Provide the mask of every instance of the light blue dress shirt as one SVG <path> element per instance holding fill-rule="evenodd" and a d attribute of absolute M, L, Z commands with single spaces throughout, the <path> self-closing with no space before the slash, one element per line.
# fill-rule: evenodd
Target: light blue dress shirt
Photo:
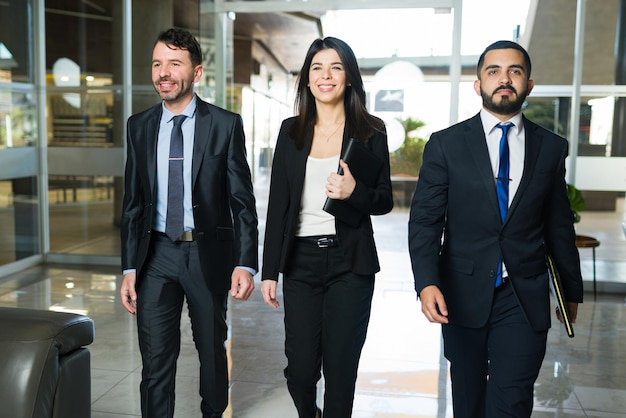
<path fill-rule="evenodd" d="M 167 211 L 169 159 L 171 134 L 173 126 L 173 119 L 176 115 L 163 106 L 162 114 L 159 128 L 157 148 L 156 205 L 155 218 L 153 222 L 153 229 L 164 233 Z M 180 114 L 188 117 L 182 122 L 183 140 L 183 187 L 184 231 L 195 229 L 192 210 L 191 181 L 193 148 L 194 144 L 195 124 L 196 96 L 194 95 L 192 100 Z"/>

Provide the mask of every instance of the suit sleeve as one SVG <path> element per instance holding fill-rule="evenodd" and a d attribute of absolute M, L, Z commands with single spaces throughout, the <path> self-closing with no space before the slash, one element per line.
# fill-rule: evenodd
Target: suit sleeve
<path fill-rule="evenodd" d="M 132 269 L 137 268 L 135 257 L 137 253 L 138 239 L 139 220 L 142 213 L 141 190 L 141 183 L 137 169 L 137 152 L 133 138 L 131 126 L 133 120 L 132 116 L 127 123 L 127 157 L 125 166 L 124 183 L 124 190 L 121 219 L 121 230 L 122 270 Z"/>
<path fill-rule="evenodd" d="M 264 243 L 262 269 L 262 280 L 269 279 L 274 280 L 278 280 L 281 253 L 284 243 L 287 225 L 288 211 L 290 199 L 289 196 L 289 187 L 285 156 L 286 141 L 290 140 L 287 130 L 289 126 L 288 121 L 283 121 L 277 141 L 272 165 Z"/>
<path fill-rule="evenodd" d="M 559 272 L 564 290 L 566 301 L 581 303 L 583 299 L 583 290 L 579 256 L 575 243 L 575 232 L 573 226 L 573 214 L 571 210 L 567 193 L 567 185 L 565 181 L 565 159 L 567 155 L 567 143 L 563 140 L 563 146 L 557 170 L 553 179 L 552 191 L 544 209 L 545 225 L 544 235 L 546 248 L 551 255 Z"/>
<path fill-rule="evenodd" d="M 245 138 L 241 116 L 236 115 L 233 122 L 231 138 L 228 151 L 228 166 L 227 171 L 230 201 L 233 219 L 235 238 L 235 249 L 239 252 L 235 254 L 236 265 L 258 270 L 258 221 L 250 169 L 246 157 Z"/>
<path fill-rule="evenodd" d="M 418 295 L 424 287 L 431 285 L 440 286 L 439 265 L 439 257 L 448 201 L 448 173 L 440 139 L 434 134 L 427 143 L 424 150 L 423 161 L 418 180 L 411 204 L 409 222 L 409 249 L 415 284 L 415 289 Z"/>

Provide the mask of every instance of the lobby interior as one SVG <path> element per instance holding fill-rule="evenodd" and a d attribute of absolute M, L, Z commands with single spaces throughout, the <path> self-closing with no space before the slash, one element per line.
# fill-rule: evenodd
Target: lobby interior
<path fill-rule="evenodd" d="M 47 196 L 51 261 L 0 277 L 0 306 L 55 310 L 89 315 L 95 322 L 95 340 L 90 346 L 92 383 L 91 394 L 92 418 L 139 417 L 139 386 L 141 365 L 135 321 L 120 305 L 118 294 L 121 276 L 118 266 L 109 262 L 81 264 L 75 260 L 93 260 L 119 254 L 119 230 L 111 221 L 119 200 L 119 187 L 115 188 L 117 176 L 113 182 L 79 189 L 75 200 L 67 190 L 49 188 Z M 626 240 L 622 225 L 626 220 L 624 192 L 613 195 L 615 204 L 609 209 L 585 210 L 576 228 L 578 234 L 594 237 L 600 245 L 596 248 L 580 248 L 581 265 L 585 282 L 585 302 L 580 306 L 573 339 L 568 338 L 560 324 L 554 318 L 545 361 L 535 388 L 534 418 L 571 417 L 626 418 L 626 250 Z M 442 354 L 440 327 L 426 322 L 414 292 L 407 246 L 408 208 L 398 205 L 389 215 L 372 218 L 382 270 L 377 276 L 370 326 L 360 366 L 353 418 L 373 418 L 452 417 L 448 364 Z M 255 292 L 247 302 L 229 301 L 230 404 L 224 418 L 289 418 L 297 416 L 281 373 L 286 363 L 283 347 L 284 335 L 282 309 L 274 310 L 263 304 L 260 292 L 260 279 L 257 275 Z M 575 24 L 575 8 L 570 7 L 571 0 L 530 1 L 541 9 L 534 21 L 533 36 L 528 45 L 532 56 L 549 57 L 552 65 L 537 69 L 545 84 L 566 85 L 572 77 L 572 38 L 567 31 L 555 35 L 555 31 Z M 177 375 L 176 418 L 200 417 L 198 389 L 198 365 L 189 322 L 183 311 L 182 342 Z M 585 49 L 585 60 L 599 68 L 613 68 L 605 60 L 612 30 L 588 33 L 587 40 L 593 47 Z M 269 170 L 254 166 L 260 233 L 263 237 Z M 588 14 L 588 25 L 605 27 L 601 20 L 611 15 L 615 5 L 622 0 L 587 1 L 593 11 Z M 0 236 L 13 235 L 13 219 L 3 209 L 12 205 L 0 184 Z M 316 21 L 308 16 L 307 30 L 298 41 L 309 40 Z M 589 83 L 607 84 L 607 80 L 584 71 Z M 256 16 L 251 15 L 238 18 L 242 29 L 255 27 L 248 21 Z M 304 27 L 286 23 L 294 20 L 291 15 L 281 22 L 291 29 Z M 70 148 L 59 147 L 51 151 L 57 157 Z M 272 33 L 263 36 L 275 37 L 277 49 L 284 39 Z M 317 390 L 321 401 L 324 392 L 320 383 Z M 240 40 L 257 35 L 244 32 Z M 59 168 L 50 156 L 52 171 Z M 299 43 L 295 48 L 301 50 L 305 44 Z M 175 2 L 179 10 L 184 2 Z"/>

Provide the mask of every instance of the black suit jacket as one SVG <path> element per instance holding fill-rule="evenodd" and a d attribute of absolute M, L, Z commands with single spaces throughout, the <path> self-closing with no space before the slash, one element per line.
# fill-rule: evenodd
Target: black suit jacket
<path fill-rule="evenodd" d="M 262 279 L 278 280 L 278 273 L 284 271 L 286 263 L 289 257 L 298 223 L 307 161 L 312 143 L 312 132 L 307 135 L 302 149 L 297 149 L 294 139 L 290 137 L 288 131 L 296 118 L 290 118 L 283 121 L 278 138 L 273 161 L 264 245 L 262 269 Z M 386 134 L 376 133 L 367 140 L 367 147 L 383 161 L 376 185 L 370 188 L 357 180 L 355 189 L 346 202 L 356 208 L 365 215 L 358 226 L 353 227 L 335 218 L 336 233 L 354 272 L 358 274 L 374 274 L 380 270 L 374 239 L 370 215 L 378 215 L 390 212 L 393 207 L 393 202 L 390 177 L 389 154 Z M 343 148 L 349 141 L 344 131 Z"/>
<path fill-rule="evenodd" d="M 230 287 L 230 279 L 234 266 L 245 266 L 258 270 L 258 245 L 257 218 L 250 171 L 246 158 L 245 141 L 241 116 L 212 105 L 196 98 L 195 134 L 192 164 L 192 203 L 196 236 L 204 278 L 212 291 L 227 291 Z M 163 106 L 159 104 L 147 110 L 130 117 L 127 124 L 127 157 L 124 182 L 125 188 L 121 224 L 122 254 L 122 269 L 137 268 L 138 286 L 150 245 L 153 222 L 155 216 L 156 162 L 158 130 Z"/>
<path fill-rule="evenodd" d="M 560 272 L 567 302 L 582 302 L 583 291 L 578 252 L 575 246 L 575 235 L 565 182 L 565 161 L 568 149 L 566 140 L 523 118 L 525 133 L 525 157 L 522 178 L 503 224 L 500 218 L 494 177 L 480 115 L 433 134 L 425 147 L 423 163 L 412 203 L 409 224 L 409 246 L 417 294 L 427 285 L 437 285 L 442 291 L 448 307 L 450 324 L 479 328 L 486 323 L 491 309 L 495 280 L 501 253 L 505 262 L 512 285 L 529 322 L 537 330 L 546 330 L 550 325 L 549 281 L 546 272 L 546 250 L 551 253 Z"/>

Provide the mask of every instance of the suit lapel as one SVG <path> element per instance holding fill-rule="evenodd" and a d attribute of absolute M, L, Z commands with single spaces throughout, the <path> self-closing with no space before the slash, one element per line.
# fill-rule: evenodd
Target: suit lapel
<path fill-rule="evenodd" d="M 541 137 L 536 130 L 536 126 L 523 117 L 524 128 L 525 132 L 525 147 L 524 166 L 521 180 L 516 193 L 511 203 L 508 214 L 511 214 L 515 209 L 528 186 L 532 177 L 539 154 L 541 145 Z"/>
<path fill-rule="evenodd" d="M 212 116 L 207 105 L 200 98 L 196 97 L 196 113 L 194 145 L 192 161 L 192 190 L 195 186 L 195 182 L 198 176 L 201 165 L 209 140 L 209 136 L 212 126 Z"/>
<path fill-rule="evenodd" d="M 489 203 L 499 216 L 500 211 L 498 204 L 495 183 L 491 162 L 481 119 L 479 114 L 468 121 L 465 137 L 471 157 L 474 162 L 476 175 L 480 177 L 486 189 Z"/>
<path fill-rule="evenodd" d="M 154 107 L 154 111 L 149 116 L 146 125 L 146 134 L 145 143 L 147 148 L 145 153 L 146 157 L 148 178 L 151 192 L 154 192 L 155 188 L 156 176 L 157 169 L 156 164 L 157 151 L 158 135 L 162 110 L 161 104 Z"/>

